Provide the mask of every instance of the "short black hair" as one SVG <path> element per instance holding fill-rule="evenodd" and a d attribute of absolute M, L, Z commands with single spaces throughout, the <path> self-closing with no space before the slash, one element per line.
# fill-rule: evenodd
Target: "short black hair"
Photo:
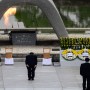
<path fill-rule="evenodd" d="M 88 62 L 89 62 L 89 58 L 85 58 L 85 61 Z"/>
<path fill-rule="evenodd" d="M 35 54 L 32 52 L 30 52 L 30 54 Z"/>

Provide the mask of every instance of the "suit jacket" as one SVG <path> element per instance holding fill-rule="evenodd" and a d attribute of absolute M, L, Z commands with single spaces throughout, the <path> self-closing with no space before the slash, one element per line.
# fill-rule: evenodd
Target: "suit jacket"
<path fill-rule="evenodd" d="M 26 57 L 26 61 L 25 59 L 26 66 L 27 64 L 30 65 L 34 65 L 32 66 L 37 65 L 37 56 L 33 54 L 34 55 L 27 55 Z"/>
<path fill-rule="evenodd" d="M 80 70 L 80 75 L 85 76 L 86 76 L 90 77 L 90 63 L 83 63 L 82 65 L 81 63 Z"/>

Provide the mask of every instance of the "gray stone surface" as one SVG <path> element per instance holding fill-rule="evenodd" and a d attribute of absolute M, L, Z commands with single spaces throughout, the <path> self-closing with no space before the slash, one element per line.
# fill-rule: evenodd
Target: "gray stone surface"
<path fill-rule="evenodd" d="M 4 65 L 4 63 L 1 67 L 0 65 L 0 90 L 82 90 L 82 78 L 79 74 L 79 65 L 74 66 L 62 65 L 62 61 L 61 63 L 61 66 L 43 66 L 41 62 L 38 63 L 36 71 L 36 76 L 34 81 L 28 81 L 27 78 L 27 70 L 25 66 L 24 62 L 15 62 L 15 64 L 13 65 Z M 72 63 L 73 64 L 74 64 L 73 60 Z M 66 62 L 65 60 L 64 62 Z"/>
<path fill-rule="evenodd" d="M 35 5 L 39 7 L 45 14 L 48 18 L 48 19 L 50 22 L 58 37 L 58 38 L 63 37 L 67 37 L 68 35 L 68 34 L 65 28 L 64 24 L 58 11 L 54 3 L 53 4 L 53 0 L 2 0 L 0 3 L 0 19 L 2 17 L 5 11 L 9 8 L 13 6 L 18 5 L 26 4 L 26 3 Z"/>
<path fill-rule="evenodd" d="M 36 31 L 27 31 L 23 30 L 25 31 L 15 31 L 13 32 L 12 30 L 11 35 L 12 40 L 11 38 L 11 40 L 13 45 L 36 45 L 36 39 L 37 41 L 36 35 Z M 16 29 L 15 28 L 15 30 L 16 30 Z"/>

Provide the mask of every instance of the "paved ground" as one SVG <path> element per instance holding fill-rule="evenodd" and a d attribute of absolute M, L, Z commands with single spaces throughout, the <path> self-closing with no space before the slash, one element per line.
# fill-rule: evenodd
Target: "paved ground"
<path fill-rule="evenodd" d="M 62 64 L 61 66 L 43 66 L 42 63 L 39 62 L 36 70 L 36 76 L 34 81 L 28 81 L 27 78 L 27 72 L 24 62 L 15 62 L 15 64 L 13 65 L 4 65 L 4 63 L 1 67 L 0 65 L 0 90 L 82 90 L 81 83 L 82 85 L 82 78 L 79 74 L 79 65 L 70 66 Z"/>

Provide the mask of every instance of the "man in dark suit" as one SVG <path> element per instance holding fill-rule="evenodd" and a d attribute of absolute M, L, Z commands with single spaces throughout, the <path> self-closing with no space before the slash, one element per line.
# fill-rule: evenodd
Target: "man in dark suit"
<path fill-rule="evenodd" d="M 80 69 L 80 74 L 83 78 L 83 90 L 90 90 L 90 67 L 89 58 L 85 58 L 85 63 L 81 64 Z M 86 84 L 87 81 L 87 86 Z"/>
<path fill-rule="evenodd" d="M 30 54 L 26 56 L 26 58 L 25 62 L 28 72 L 28 80 L 34 80 L 35 75 L 35 71 L 37 64 L 37 56 L 33 54 L 35 53 L 31 52 Z"/>

